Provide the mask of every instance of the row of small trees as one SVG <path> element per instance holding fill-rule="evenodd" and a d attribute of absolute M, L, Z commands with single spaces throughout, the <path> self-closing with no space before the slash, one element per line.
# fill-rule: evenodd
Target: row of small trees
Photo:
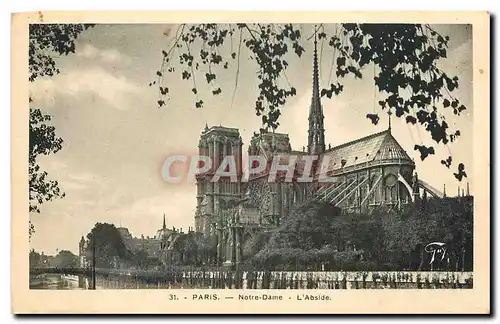
<path fill-rule="evenodd" d="M 246 266 L 260 269 L 281 270 L 436 270 L 472 271 L 473 249 L 473 197 L 461 197 L 458 198 L 430 199 L 408 206 L 404 211 L 392 212 L 376 209 L 369 213 L 355 213 L 343 214 L 340 209 L 324 203 L 311 201 L 295 208 L 276 231 L 258 233 L 244 244 L 243 255 Z M 147 269 L 164 265 L 189 266 L 204 266 L 216 263 L 216 241 L 212 238 L 205 238 L 201 234 L 192 232 L 180 234 L 171 249 L 158 257 L 151 256 L 144 250 L 132 251 L 128 249 L 114 225 L 98 223 L 88 235 L 87 256 L 92 257 L 94 240 L 96 245 L 96 267 L 115 267 L 117 262 L 124 266 Z M 441 242 L 446 244 L 446 249 L 434 255 L 424 248 L 431 242 Z"/>
<path fill-rule="evenodd" d="M 431 199 L 415 204 L 400 212 L 389 212 L 381 210 L 374 210 L 370 213 L 361 213 L 341 214 L 340 210 L 327 204 L 316 202 L 309 202 L 293 210 L 278 230 L 269 235 L 269 241 L 257 250 L 254 256 L 247 259 L 247 263 L 257 267 L 294 270 L 318 270 L 322 269 L 339 270 L 463 270 L 472 271 L 473 249 L 473 197 L 456 198 Z M 425 247 L 431 242 L 441 242 L 446 244 L 446 250 L 435 254 L 432 262 L 432 252 L 426 251 Z"/>

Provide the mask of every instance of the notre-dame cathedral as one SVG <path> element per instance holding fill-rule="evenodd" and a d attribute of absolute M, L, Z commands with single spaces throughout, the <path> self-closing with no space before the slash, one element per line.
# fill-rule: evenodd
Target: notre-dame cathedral
<path fill-rule="evenodd" d="M 319 77 L 316 41 L 313 62 L 313 87 L 311 104 L 309 110 L 308 144 L 306 149 L 298 151 L 292 150 L 288 135 L 272 132 L 254 135 L 248 148 L 248 155 L 263 155 L 269 163 L 275 155 L 286 160 L 286 156 L 298 156 L 296 173 L 300 174 L 300 169 L 305 167 L 299 156 L 314 155 L 318 157 L 317 162 L 328 157 L 329 163 L 326 169 L 314 164 L 312 170 L 313 182 L 285 182 L 283 178 L 278 177 L 275 181 L 268 181 L 269 167 L 258 175 L 251 175 L 248 181 L 243 181 L 242 139 L 237 128 L 231 128 L 219 126 L 205 127 L 199 141 L 199 154 L 210 157 L 213 162 L 210 171 L 197 175 L 197 205 L 195 213 L 195 231 L 217 238 L 217 253 L 219 261 L 224 264 L 233 265 L 241 261 L 245 244 L 255 232 L 275 229 L 285 219 L 293 206 L 314 199 L 327 202 L 341 208 L 343 212 L 362 211 L 369 211 L 375 207 L 397 208 L 414 201 L 421 191 L 436 197 L 444 195 L 417 178 L 415 163 L 392 135 L 390 125 L 387 130 L 377 133 L 334 147 L 325 148 L 324 118 L 319 89 Z M 236 182 L 223 178 L 211 183 L 211 179 L 223 160 L 227 155 L 232 155 L 236 161 L 237 177 Z M 317 180 L 324 172 L 331 180 L 326 183 Z"/>

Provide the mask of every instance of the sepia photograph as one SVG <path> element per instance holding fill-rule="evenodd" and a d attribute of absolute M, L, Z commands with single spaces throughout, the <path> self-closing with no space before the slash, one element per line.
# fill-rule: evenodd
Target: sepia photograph
<path fill-rule="evenodd" d="M 51 21 L 41 13 L 31 13 L 22 42 L 27 57 L 21 74 L 26 96 L 12 109 L 27 116 L 19 126 L 26 139 L 21 149 L 25 175 L 19 202 L 27 221 L 16 230 L 30 249 L 14 251 L 27 261 L 25 282 L 30 291 L 59 290 L 92 291 L 106 290 L 165 291 L 164 300 L 223 301 L 335 300 L 336 290 L 383 290 L 475 291 L 477 270 L 477 235 L 485 235 L 489 246 L 489 185 L 483 173 L 476 172 L 478 158 L 489 167 L 489 132 L 478 132 L 478 118 L 488 125 L 489 105 L 477 106 L 476 27 L 472 21 L 422 22 L 373 22 L 341 18 L 307 22 L 268 22 L 256 15 L 254 21 L 193 23 L 193 18 L 177 23 L 147 22 Z M 476 19 L 488 23 L 488 14 L 470 13 Z M 477 215 L 478 201 L 483 205 L 483 214 Z M 486 142 L 483 152 L 476 144 Z M 481 71 L 490 70 L 487 60 Z"/>

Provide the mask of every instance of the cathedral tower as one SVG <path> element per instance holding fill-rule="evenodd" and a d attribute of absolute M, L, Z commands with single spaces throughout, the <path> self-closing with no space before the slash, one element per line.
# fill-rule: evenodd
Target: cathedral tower
<path fill-rule="evenodd" d="M 324 117 L 321 104 L 319 86 L 319 77 L 317 53 L 317 47 L 316 30 L 315 32 L 313 66 L 313 88 L 312 97 L 309 115 L 308 146 L 308 154 L 322 154 L 325 150 L 324 127 Z"/>
<path fill-rule="evenodd" d="M 199 154 L 209 157 L 212 162 L 211 168 L 209 171 L 196 175 L 197 185 L 197 206 L 195 214 L 195 231 L 208 235 L 213 233 L 214 229 L 212 225 L 216 220 L 221 210 L 226 208 L 227 200 L 239 196 L 241 191 L 242 165 L 242 139 L 239 133 L 238 129 L 219 126 L 208 127 L 207 125 L 201 135 L 199 145 Z M 232 156 L 236 169 L 236 182 L 231 181 L 230 177 L 222 177 L 216 181 L 212 181 L 215 172 L 220 168 L 227 172 L 230 171 L 229 166 L 224 163 L 226 157 Z"/>

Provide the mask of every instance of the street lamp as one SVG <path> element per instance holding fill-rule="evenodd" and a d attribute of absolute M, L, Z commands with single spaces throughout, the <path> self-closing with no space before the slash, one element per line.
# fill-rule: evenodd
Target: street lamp
<path fill-rule="evenodd" d="M 233 217 L 233 221 L 234 235 L 233 235 L 235 255 L 235 268 L 238 279 L 239 272 L 239 268 L 241 256 L 241 245 L 240 230 L 241 226 L 239 216 L 239 214 L 234 214 Z M 236 213 L 239 213 L 238 209 L 241 204 L 249 200 L 249 197 L 245 197 L 238 200 L 235 205 L 235 209 Z"/>

